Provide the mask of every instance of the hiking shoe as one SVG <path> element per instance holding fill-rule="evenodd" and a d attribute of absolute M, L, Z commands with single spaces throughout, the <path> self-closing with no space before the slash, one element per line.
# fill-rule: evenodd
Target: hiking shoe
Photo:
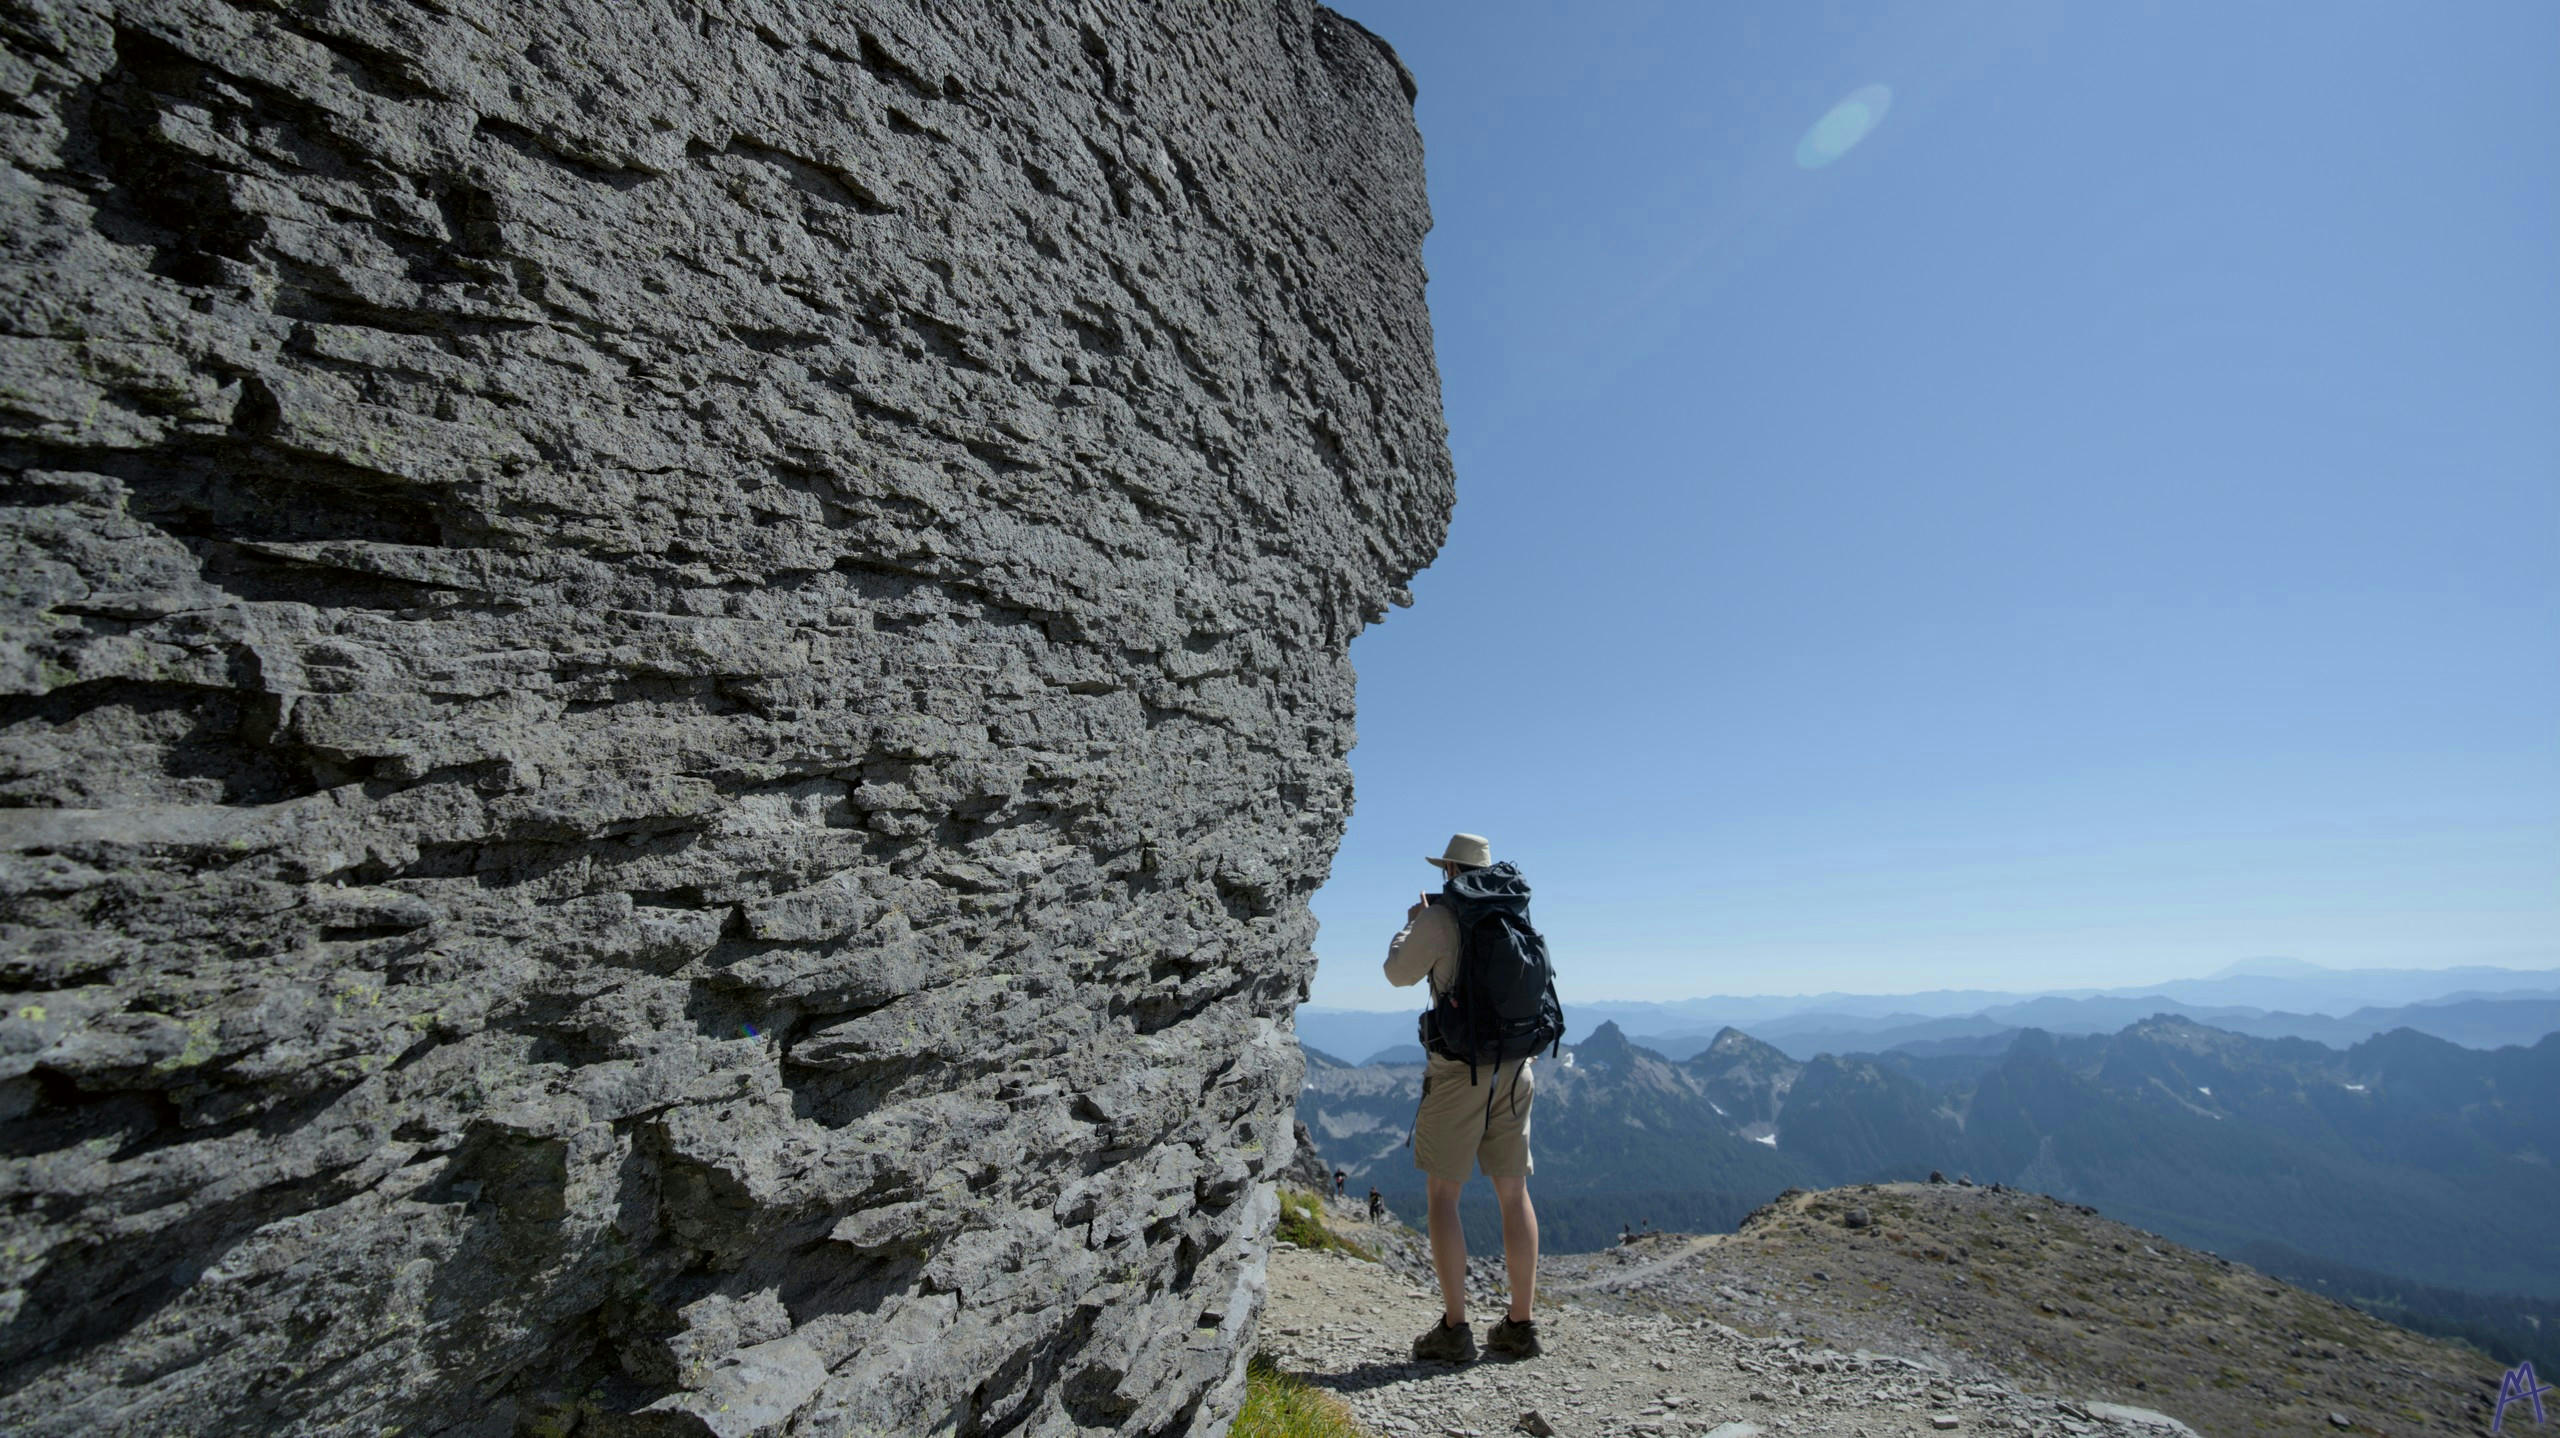
<path fill-rule="evenodd" d="M 1543 1354 L 1535 1320 L 1516 1321 L 1505 1317 L 1490 1330 L 1485 1345 L 1487 1352 L 1511 1358 L 1534 1358 Z"/>
<path fill-rule="evenodd" d="M 1472 1362 L 1479 1356 L 1471 1325 L 1463 1322 L 1453 1326 L 1447 1325 L 1444 1318 L 1414 1341 L 1411 1352 L 1415 1360 L 1463 1364 Z"/>

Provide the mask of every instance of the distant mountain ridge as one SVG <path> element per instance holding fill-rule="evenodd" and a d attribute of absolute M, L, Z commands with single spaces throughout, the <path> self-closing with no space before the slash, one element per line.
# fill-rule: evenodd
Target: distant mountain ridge
<path fill-rule="evenodd" d="M 1734 1026 L 1719 1031 L 1692 1058 L 1675 1060 L 1606 1023 L 1537 1072 L 1534 1144 L 1542 1227 L 1559 1250 L 1600 1245 L 1631 1221 L 1694 1229 L 1727 1228 L 1778 1190 L 1961 1173 L 2087 1203 L 2201 1247 L 2230 1250 L 2255 1240 L 2444 1287 L 2560 1297 L 2560 1036 L 2484 1052 L 2402 1028 L 2342 1050 L 2304 1039 L 2251 1036 L 2160 1013 L 2107 1035 L 2062 1035 L 2024 1028 L 1997 1053 L 1826 1054 L 1802 1061 Z M 1311 1068 L 1298 1110 L 1329 1159 L 1395 1197 L 1420 1186 L 1403 1145 L 1420 1081 L 1418 1065 Z"/>
<path fill-rule="evenodd" d="M 1987 1038 L 2030 1026 L 2064 1034 L 2102 1033 L 2163 1011 L 2262 1037 L 2303 1037 L 2342 1047 L 2403 1026 L 2475 1049 L 2527 1043 L 2560 1026 L 2560 968 L 2330 969 L 2290 959 L 2262 958 L 2235 963 L 2213 976 L 2112 989 L 2066 989 L 2038 992 L 1941 990 L 1895 995 L 1714 996 L 1667 1002 L 1583 1000 L 1566 993 L 1567 1042 L 1579 1041 L 1601 1023 L 1610 1021 L 1648 1047 L 1675 1054 L 1729 1026 L 1743 1029 L 1801 1059 L 1823 1052 L 1879 1052 L 1909 1043 Z M 1334 1054 L 1365 1055 L 1414 1042 L 1414 1014 L 1306 1006 L 1296 1016 L 1301 1038 Z"/>
<path fill-rule="evenodd" d="M 1759 1035 L 1800 1060 L 1825 1052 L 1883 1052 L 1917 1045 L 2003 1039 L 2031 1027 L 2062 1035 L 2110 1032 L 2150 1015 L 2166 1013 L 2252 1036 L 2307 1038 L 2339 1049 L 2399 1028 L 2410 1028 L 2472 1049 L 2528 1044 L 2560 1027 L 2560 988 L 2477 997 L 2460 997 L 2388 1008 L 2366 1007 L 2342 1016 L 2268 1011 L 2249 1007 L 2191 1006 L 2156 995 L 2146 998 L 2039 999 L 1992 1008 L 1975 1015 L 1876 1026 L 1835 1014 L 1800 1015 L 1759 1027 Z M 1706 1037 L 1694 1032 L 1637 1034 L 1636 1041 L 1667 1053 L 1679 1053 Z"/>

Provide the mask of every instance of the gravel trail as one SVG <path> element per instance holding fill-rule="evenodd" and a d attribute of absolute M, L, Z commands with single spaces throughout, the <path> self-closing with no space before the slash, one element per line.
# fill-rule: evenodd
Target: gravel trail
<path fill-rule="evenodd" d="M 1436 1297 L 1415 1263 L 1418 1243 L 1393 1244 L 1387 1264 L 1287 1247 L 1273 1254 L 1261 1349 L 1283 1368 L 1341 1396 L 1371 1434 L 1483 1438 L 1544 1427 L 1563 1438 L 1833 1434 L 1859 1438 L 1963 1432 L 2175 1438 L 2193 1430 L 2157 1413 L 2017 1391 L 1999 1383 L 1961 1380 L 1931 1360 L 1814 1347 L 1795 1337 L 1757 1338 L 1708 1319 L 1603 1310 L 1562 1297 L 1541 1299 L 1542 1357 L 1521 1362 L 1487 1358 L 1465 1367 L 1410 1362 L 1410 1341 L 1435 1317 Z M 1471 1312 L 1480 1342 L 1499 1313 L 1501 1300 L 1487 1291 Z"/>

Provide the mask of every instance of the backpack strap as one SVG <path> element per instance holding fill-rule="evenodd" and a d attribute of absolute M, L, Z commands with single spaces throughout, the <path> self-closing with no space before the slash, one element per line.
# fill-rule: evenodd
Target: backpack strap
<path fill-rule="evenodd" d="M 1564 1030 L 1561 1021 L 1561 1006 L 1555 992 L 1552 964 L 1550 965 L 1547 986 L 1547 995 L 1550 1002 L 1554 1004 L 1559 1021 L 1556 1037 L 1551 1048 L 1551 1057 L 1560 1057 L 1561 1037 Z"/>

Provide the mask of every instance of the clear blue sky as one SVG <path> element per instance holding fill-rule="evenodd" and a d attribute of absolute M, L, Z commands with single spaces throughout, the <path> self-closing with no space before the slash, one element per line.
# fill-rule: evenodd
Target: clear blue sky
<path fill-rule="evenodd" d="M 2279 954 L 2337 966 L 2560 963 L 2560 4 L 1874 4 L 1341 0 L 1415 71 L 1436 227 L 1425 252 L 1460 498 L 1451 540 L 1405 610 L 1361 638 L 1357 809 L 1318 909 L 1318 1004 L 1398 1008 L 1378 960 L 1449 831 L 1480 831 L 1528 871 L 1571 998 L 2132 984 Z M 1835 164 L 1801 168 L 1797 145 L 1835 103 L 1870 84 L 1892 91 L 1883 121 Z"/>

